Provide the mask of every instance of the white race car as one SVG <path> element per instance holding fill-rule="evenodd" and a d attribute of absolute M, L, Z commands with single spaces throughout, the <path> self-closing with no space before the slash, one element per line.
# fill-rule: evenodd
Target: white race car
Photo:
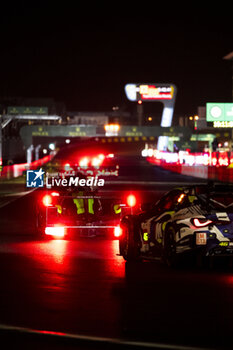
<path fill-rule="evenodd" d="M 136 215 L 127 215 L 122 218 L 121 223 L 121 229 L 122 233 L 119 240 L 120 249 L 120 253 L 126 261 L 141 259 L 162 259 L 170 266 L 176 264 L 180 257 L 186 255 L 192 255 L 197 257 L 197 261 L 202 262 L 203 257 L 213 257 L 226 256 L 233 257 L 233 186 L 227 185 L 220 185 L 209 184 L 205 185 L 191 186 L 173 189 L 166 194 L 154 205 L 144 205 L 141 212 Z"/>

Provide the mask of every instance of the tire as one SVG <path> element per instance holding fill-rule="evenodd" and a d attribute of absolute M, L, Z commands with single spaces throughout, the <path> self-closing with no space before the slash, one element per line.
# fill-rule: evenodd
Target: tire
<path fill-rule="evenodd" d="M 139 259 L 140 252 L 138 243 L 136 242 L 135 235 L 136 237 L 135 223 L 132 217 L 130 217 L 126 220 L 123 220 L 122 223 L 123 233 L 121 238 L 119 241 L 120 255 L 122 255 L 125 260 L 128 261 L 138 261 Z"/>
<path fill-rule="evenodd" d="M 195 258 L 195 267 L 199 269 L 203 269 L 207 267 L 206 264 L 207 266 L 207 256 L 206 258 L 205 253 L 201 248 L 197 253 L 196 251 Z"/>
<path fill-rule="evenodd" d="M 208 268 L 209 270 L 213 270 L 215 267 L 215 257 L 213 256 L 209 256 L 208 259 Z"/>
<path fill-rule="evenodd" d="M 45 218 L 40 214 L 42 213 L 37 212 L 35 220 L 35 225 L 36 235 L 40 237 L 41 239 L 41 237 L 45 237 Z"/>
<path fill-rule="evenodd" d="M 176 232 L 173 226 L 169 226 L 166 231 L 165 234 L 164 242 L 163 259 L 167 266 L 170 267 L 176 267 L 178 263 L 178 260 L 176 250 L 175 234 Z"/>
<path fill-rule="evenodd" d="M 205 260 L 204 262 L 204 257 L 201 255 L 203 254 L 197 253 L 195 257 L 195 264 L 198 269 L 202 269 L 204 266 Z"/>

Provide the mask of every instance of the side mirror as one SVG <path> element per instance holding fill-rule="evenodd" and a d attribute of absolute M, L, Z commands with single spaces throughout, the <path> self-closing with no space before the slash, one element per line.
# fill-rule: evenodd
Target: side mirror
<path fill-rule="evenodd" d="M 142 203 L 141 206 L 141 211 L 146 212 L 148 211 L 152 208 L 152 204 L 150 203 Z"/>

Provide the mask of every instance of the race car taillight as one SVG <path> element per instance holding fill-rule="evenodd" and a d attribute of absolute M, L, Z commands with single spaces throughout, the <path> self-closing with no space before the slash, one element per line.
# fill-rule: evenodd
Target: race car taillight
<path fill-rule="evenodd" d="M 212 223 L 212 221 L 205 218 L 196 218 L 192 219 L 192 224 L 193 222 L 194 226 L 198 228 L 207 226 Z"/>
<path fill-rule="evenodd" d="M 103 160 L 97 157 L 94 157 L 91 162 L 91 165 L 95 167 L 97 167 L 101 165 Z"/>
<path fill-rule="evenodd" d="M 45 234 L 48 235 L 56 237 L 60 237 L 60 238 L 64 237 L 65 233 L 65 228 L 61 226 L 56 226 L 52 227 L 46 227 L 45 230 Z"/>
<path fill-rule="evenodd" d="M 136 197 L 132 194 L 128 195 L 128 196 L 126 200 L 127 204 L 129 207 L 133 207 L 135 206 L 137 201 L 136 202 Z"/>
<path fill-rule="evenodd" d="M 103 154 L 99 154 L 98 157 L 100 159 L 103 161 L 105 159 L 105 155 Z"/>
<path fill-rule="evenodd" d="M 82 158 L 79 162 L 79 166 L 82 167 L 87 167 L 89 163 L 89 158 L 87 157 Z"/>
<path fill-rule="evenodd" d="M 58 197 L 59 196 L 59 192 L 55 192 L 55 191 L 51 193 L 51 196 L 54 197 Z"/>
<path fill-rule="evenodd" d="M 122 228 L 120 226 L 116 226 L 114 229 L 114 236 L 115 238 L 119 238 L 122 234 Z"/>
<path fill-rule="evenodd" d="M 52 196 L 51 196 L 47 194 L 48 195 L 46 195 L 42 198 L 42 202 L 45 207 L 53 206 L 52 205 Z"/>

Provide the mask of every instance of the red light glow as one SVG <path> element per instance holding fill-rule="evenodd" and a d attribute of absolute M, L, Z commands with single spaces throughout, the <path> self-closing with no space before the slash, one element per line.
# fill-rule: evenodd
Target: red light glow
<path fill-rule="evenodd" d="M 105 157 L 104 154 L 99 154 L 98 157 L 100 159 L 103 161 Z"/>
<path fill-rule="evenodd" d="M 115 238 L 119 238 L 122 234 L 122 228 L 120 226 L 116 226 L 114 229 L 114 236 Z"/>
<path fill-rule="evenodd" d="M 70 163 L 66 163 L 64 166 L 65 171 L 66 170 L 69 170 L 70 168 Z"/>
<path fill-rule="evenodd" d="M 212 159 L 212 165 L 215 166 L 217 165 L 217 159 L 218 158 L 214 157 Z"/>
<path fill-rule="evenodd" d="M 44 206 L 49 207 L 47 206 L 52 206 L 52 197 L 50 195 L 46 195 L 42 198 L 42 202 Z"/>
<path fill-rule="evenodd" d="M 83 167 L 87 167 L 89 163 L 89 158 L 87 157 L 82 158 L 79 162 L 79 166 Z"/>
<path fill-rule="evenodd" d="M 100 166 L 102 163 L 102 159 L 98 158 L 99 157 L 94 157 L 92 160 L 91 164 L 93 165 L 91 166 L 97 167 L 95 166 Z"/>
<path fill-rule="evenodd" d="M 128 195 L 128 196 L 126 201 L 128 206 L 130 207 L 134 207 L 136 204 L 136 197 L 132 194 Z"/>
<path fill-rule="evenodd" d="M 193 221 L 193 222 L 195 226 L 195 227 L 200 228 L 198 227 L 203 227 L 207 226 L 212 223 L 212 221 L 207 219 L 204 221 L 203 219 L 201 219 L 195 218 Z M 203 221 L 201 221 L 199 220 L 203 220 Z"/>

